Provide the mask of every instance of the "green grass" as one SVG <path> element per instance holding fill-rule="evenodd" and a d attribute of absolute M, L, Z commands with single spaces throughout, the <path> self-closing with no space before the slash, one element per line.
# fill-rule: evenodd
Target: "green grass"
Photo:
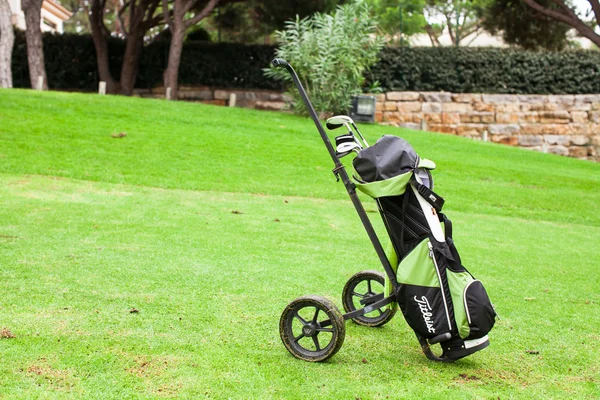
<path fill-rule="evenodd" d="M 600 165 L 454 137 L 365 125 L 363 131 L 372 142 L 382 134 L 398 134 L 410 141 L 420 154 L 437 162 L 436 190 L 447 199 L 445 210 L 454 223 L 456 244 L 467 267 L 483 281 L 501 317 L 490 336 L 490 348 L 450 365 L 432 363 L 422 355 L 414 336 L 400 315 L 383 328 L 370 329 L 347 323 L 346 341 L 340 352 L 326 363 L 310 364 L 292 358 L 279 342 L 278 319 L 286 304 L 300 295 L 320 294 L 338 303 L 345 281 L 358 270 L 379 268 L 375 255 L 343 188 L 331 175 L 332 163 L 310 120 L 284 114 L 161 101 L 0 89 L 0 328 L 7 328 L 16 338 L 0 340 L 0 399 L 53 398 L 329 398 L 333 399 L 462 398 L 600 398 L 600 280 L 598 270 L 600 259 Z M 122 132 L 128 134 L 119 140 L 110 136 Z M 374 223 L 381 230 L 377 215 L 372 213 Z M 365 198 L 367 210 L 376 210 Z"/>

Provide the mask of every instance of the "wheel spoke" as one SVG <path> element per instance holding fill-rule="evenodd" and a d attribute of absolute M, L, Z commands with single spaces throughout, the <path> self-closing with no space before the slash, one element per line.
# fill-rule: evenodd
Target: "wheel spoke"
<path fill-rule="evenodd" d="M 297 310 L 295 311 L 294 312 L 293 317 L 297 318 L 303 325 L 307 325 L 307 322 L 299 315 Z"/>
<path fill-rule="evenodd" d="M 315 312 L 314 316 L 312 320 L 312 322 L 316 323 L 318 319 L 318 316 L 320 309 L 319 307 L 315 307 Z"/>
<path fill-rule="evenodd" d="M 353 291 L 351 294 L 354 296 L 358 297 L 363 298 L 367 295 L 364 294 L 361 294 L 357 292 Z"/>
<path fill-rule="evenodd" d="M 367 293 L 371 294 L 372 292 L 372 290 L 371 279 L 367 279 L 368 292 Z"/>
<path fill-rule="evenodd" d="M 294 342 L 297 343 L 299 342 L 299 340 L 305 337 L 304 333 L 301 333 L 299 336 L 294 338 Z"/>
<path fill-rule="evenodd" d="M 377 309 L 377 310 L 379 314 L 379 316 L 383 315 L 384 312 L 381 311 L 381 309 Z"/>
<path fill-rule="evenodd" d="M 314 343 L 316 348 L 316 351 L 320 351 L 321 350 L 317 336 L 316 335 L 312 337 Z"/>

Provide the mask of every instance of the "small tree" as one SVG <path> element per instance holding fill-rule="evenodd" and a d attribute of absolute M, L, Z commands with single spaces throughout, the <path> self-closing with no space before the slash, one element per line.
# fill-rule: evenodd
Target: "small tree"
<path fill-rule="evenodd" d="M 276 56 L 288 60 L 297 71 L 317 113 L 346 113 L 352 96 L 360 93 L 364 80 L 363 72 L 377 61 L 379 52 L 383 45 L 383 39 L 375 36 L 376 24 L 369 11 L 368 5 L 360 0 L 338 7 L 331 15 L 316 13 L 311 17 L 287 22 L 285 30 L 276 33 L 280 45 L 276 52 Z M 264 69 L 267 77 L 288 81 L 292 80 L 286 71 L 279 69 Z M 294 101 L 294 108 L 297 113 L 306 115 L 307 111 L 295 88 L 290 94 Z"/>

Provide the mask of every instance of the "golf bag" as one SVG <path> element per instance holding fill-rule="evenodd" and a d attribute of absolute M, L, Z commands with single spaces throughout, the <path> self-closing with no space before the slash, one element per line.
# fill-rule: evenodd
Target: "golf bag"
<path fill-rule="evenodd" d="M 496 313 L 481 282 L 473 277 L 462 264 L 459 254 L 452 239 L 452 223 L 441 211 L 445 200 L 433 191 L 433 180 L 430 172 L 436 165 L 431 161 L 420 158 L 408 142 L 396 136 L 383 136 L 372 146 L 360 150 L 353 161 L 354 172 L 353 179 L 358 189 L 375 199 L 391 241 L 388 256 L 398 283 L 395 298 L 408 324 L 415 332 L 426 355 L 438 361 L 454 361 L 489 346 L 487 334 L 494 325 Z M 429 344 L 440 343 L 444 354 L 440 357 L 435 356 L 429 349 Z M 390 296 L 392 288 L 388 281 L 386 288 Z"/>

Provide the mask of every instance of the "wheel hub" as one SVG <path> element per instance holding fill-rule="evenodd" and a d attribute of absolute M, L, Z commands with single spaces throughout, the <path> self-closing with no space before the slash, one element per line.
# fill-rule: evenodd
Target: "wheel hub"
<path fill-rule="evenodd" d="M 311 337 L 315 336 L 318 332 L 318 329 L 320 329 L 320 324 L 317 322 L 310 322 L 305 325 L 304 325 L 302 329 L 302 333 L 307 337 Z"/>

